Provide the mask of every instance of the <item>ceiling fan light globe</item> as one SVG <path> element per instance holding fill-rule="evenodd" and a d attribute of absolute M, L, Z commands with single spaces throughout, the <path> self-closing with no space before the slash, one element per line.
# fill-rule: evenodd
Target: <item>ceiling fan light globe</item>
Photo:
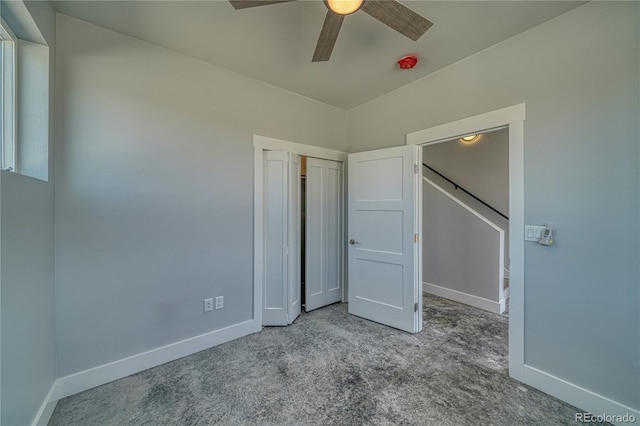
<path fill-rule="evenodd" d="M 327 7 L 333 12 L 340 15 L 348 15 L 353 13 L 359 10 L 364 2 L 364 0 L 325 0 Z"/>

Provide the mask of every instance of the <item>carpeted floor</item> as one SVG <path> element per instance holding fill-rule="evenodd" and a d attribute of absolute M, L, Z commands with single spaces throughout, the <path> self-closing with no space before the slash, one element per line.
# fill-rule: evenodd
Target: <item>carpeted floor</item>
<path fill-rule="evenodd" d="M 332 425 L 398 424 L 425 425 L 575 425 L 574 414 L 577 409 L 509 378 L 507 371 L 507 318 L 426 294 L 424 300 L 425 326 L 423 332 L 413 335 L 349 315 L 345 304 L 337 304 L 302 315 L 290 327 L 269 327 L 261 332 L 60 400 L 48 425 L 79 426 L 114 425 Z"/>

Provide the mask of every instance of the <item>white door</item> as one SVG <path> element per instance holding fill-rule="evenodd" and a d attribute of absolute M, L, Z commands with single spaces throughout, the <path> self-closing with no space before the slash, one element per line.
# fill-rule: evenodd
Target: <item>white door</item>
<path fill-rule="evenodd" d="M 421 201 L 420 146 L 409 145 L 348 155 L 348 241 L 349 313 L 412 333 L 422 331 L 421 275 L 420 259 L 422 246 L 419 240 L 421 224 L 418 207 Z"/>
<path fill-rule="evenodd" d="M 294 321 L 300 313 L 300 159 L 298 155 L 283 151 L 264 151 L 263 178 L 264 226 L 263 325 L 287 325 Z"/>
<path fill-rule="evenodd" d="M 342 163 L 334 161 L 308 158 L 306 173 L 305 236 L 305 312 L 341 301 L 342 295 Z"/>
<path fill-rule="evenodd" d="M 300 156 L 289 152 L 289 177 L 288 182 L 289 198 L 288 209 L 289 207 L 288 222 L 288 258 L 289 274 L 288 285 L 289 289 L 288 294 L 288 324 L 290 324 L 301 314 L 301 163 Z"/>

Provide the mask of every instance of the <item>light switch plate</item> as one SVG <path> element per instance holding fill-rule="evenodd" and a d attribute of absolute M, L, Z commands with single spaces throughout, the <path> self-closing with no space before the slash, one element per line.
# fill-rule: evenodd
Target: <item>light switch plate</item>
<path fill-rule="evenodd" d="M 537 242 L 542 236 L 542 234 L 545 228 L 545 226 L 530 225 L 525 225 L 525 241 L 533 241 Z"/>

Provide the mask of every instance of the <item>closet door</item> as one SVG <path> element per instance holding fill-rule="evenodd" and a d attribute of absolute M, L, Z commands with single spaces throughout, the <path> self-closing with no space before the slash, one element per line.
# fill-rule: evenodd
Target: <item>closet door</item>
<path fill-rule="evenodd" d="M 326 171 L 325 174 L 326 178 L 325 191 L 325 229 L 324 233 L 325 275 L 326 290 L 324 304 L 326 305 L 338 302 L 342 300 L 342 268 L 343 256 L 342 249 L 343 245 L 342 230 L 342 214 L 343 206 L 342 201 L 343 197 L 342 190 L 343 185 L 342 176 L 342 163 L 333 161 L 325 160 Z"/>
<path fill-rule="evenodd" d="M 333 161 L 308 158 L 307 163 L 306 186 L 306 209 L 305 284 L 305 310 L 310 311 L 340 301 L 342 296 L 342 249 L 341 240 L 342 225 L 341 221 L 342 199 L 342 163 Z"/>
<path fill-rule="evenodd" d="M 289 211 L 288 216 L 288 272 L 289 276 L 288 281 L 288 324 L 290 324 L 301 314 L 301 214 L 301 163 L 300 156 L 289 152 L 289 167 L 288 186 L 289 198 L 288 207 Z"/>
<path fill-rule="evenodd" d="M 306 240 L 305 247 L 305 312 L 324 306 L 324 293 L 323 284 L 325 272 L 323 266 L 325 261 L 323 248 L 324 230 L 324 219 L 325 177 L 325 161 L 309 157 L 307 161 L 306 171 L 305 236 Z"/>
<path fill-rule="evenodd" d="M 300 313 L 300 156 L 284 151 L 266 151 L 264 157 L 263 176 L 264 230 L 264 242 L 263 325 L 287 325 L 294 321 Z"/>

